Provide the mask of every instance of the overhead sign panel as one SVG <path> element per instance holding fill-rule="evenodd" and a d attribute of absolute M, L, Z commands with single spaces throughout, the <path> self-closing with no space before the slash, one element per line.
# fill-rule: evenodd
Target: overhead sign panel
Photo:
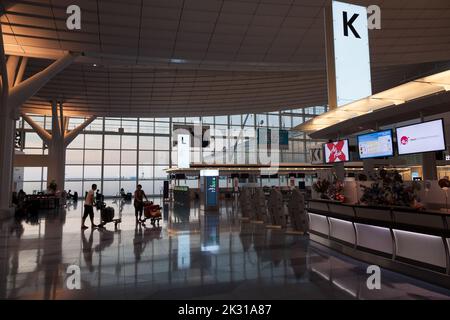
<path fill-rule="evenodd" d="M 333 1 L 332 6 L 334 57 L 335 79 L 337 102 L 338 107 L 372 95 L 370 60 L 367 14 L 366 7 Z"/>
<path fill-rule="evenodd" d="M 177 146 L 178 150 L 177 154 L 178 158 L 178 168 L 189 168 L 190 166 L 190 135 L 185 134 L 187 135 L 180 134 L 177 138 Z"/>

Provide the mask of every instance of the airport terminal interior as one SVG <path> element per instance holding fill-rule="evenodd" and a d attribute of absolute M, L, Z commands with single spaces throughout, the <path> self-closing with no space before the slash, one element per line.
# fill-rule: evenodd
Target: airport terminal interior
<path fill-rule="evenodd" d="M 450 4 L 448 0 L 89 0 L 69 1 L 33 0 L 0 1 L 0 299 L 58 300 L 63 299 L 190 299 L 227 300 L 368 299 L 432 300 L 450 299 Z"/>

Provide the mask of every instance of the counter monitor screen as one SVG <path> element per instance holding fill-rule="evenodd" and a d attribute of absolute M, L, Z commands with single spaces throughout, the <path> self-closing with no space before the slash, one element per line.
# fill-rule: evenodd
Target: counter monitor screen
<path fill-rule="evenodd" d="M 394 154 L 393 139 L 392 130 L 388 130 L 380 131 L 357 136 L 359 156 L 362 159 L 393 156 Z"/>
<path fill-rule="evenodd" d="M 349 161 L 349 144 L 348 140 L 341 140 L 334 142 L 330 142 L 323 145 L 325 158 L 325 162 L 328 163 L 336 163 Z"/>
<path fill-rule="evenodd" d="M 439 120 L 430 121 L 412 125 L 396 128 L 396 135 L 399 155 L 437 151 L 441 151 L 446 149 L 445 137 L 443 123 L 443 119 L 437 119 Z"/>

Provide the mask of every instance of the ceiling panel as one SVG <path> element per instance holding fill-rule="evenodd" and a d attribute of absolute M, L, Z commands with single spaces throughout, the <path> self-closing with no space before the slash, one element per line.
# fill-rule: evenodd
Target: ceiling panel
<path fill-rule="evenodd" d="M 50 107 L 47 102 L 53 97 L 61 98 L 70 112 L 84 114 L 121 115 L 124 109 L 131 116 L 150 116 L 185 115 L 188 110 L 193 115 L 207 115 L 278 110 L 282 108 L 325 104 L 327 97 L 326 85 L 323 10 L 329 0 L 226 0 L 152 0 L 76 1 L 82 10 L 82 30 L 68 31 L 65 26 L 65 7 L 73 2 L 69 0 L 49 1 L 5 1 L 6 14 L 1 18 L 6 52 L 31 56 L 26 77 L 30 76 L 46 67 L 51 61 L 37 58 L 56 58 L 66 51 L 85 52 L 82 57 L 52 80 L 24 105 L 25 110 L 47 112 Z M 403 0 L 357 0 L 360 5 L 378 4 L 382 10 L 382 29 L 369 31 L 374 92 L 402 82 L 407 78 L 430 70 L 437 62 L 450 60 L 450 2 L 446 0 L 415 1 Z"/>

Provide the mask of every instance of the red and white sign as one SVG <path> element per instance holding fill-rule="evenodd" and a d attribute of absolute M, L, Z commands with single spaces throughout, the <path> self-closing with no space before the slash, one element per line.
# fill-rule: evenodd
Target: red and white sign
<path fill-rule="evenodd" d="M 335 163 L 349 161 L 349 147 L 348 140 L 339 140 L 339 141 L 328 143 L 324 145 L 325 161 L 327 163 Z"/>

